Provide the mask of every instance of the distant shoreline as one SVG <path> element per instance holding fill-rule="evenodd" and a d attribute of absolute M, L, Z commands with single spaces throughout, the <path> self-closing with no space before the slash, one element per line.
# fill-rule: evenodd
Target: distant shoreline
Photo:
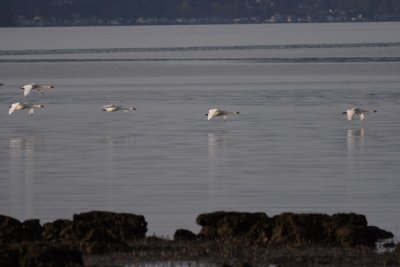
<path fill-rule="evenodd" d="M 81 22 L 71 23 L 55 23 L 43 21 L 41 22 L 28 22 L 23 24 L 19 24 L 7 26 L 0 26 L 0 28 L 26 28 L 49 27 L 111 27 L 128 26 L 126 27 L 135 26 L 186 26 L 197 25 L 202 26 L 211 25 L 247 25 L 252 24 L 256 25 L 263 24 L 267 25 L 282 24 L 329 24 L 352 23 L 385 23 L 400 22 L 400 18 L 395 20 L 358 20 L 354 21 L 350 20 L 336 21 L 314 21 L 308 22 L 304 21 L 298 22 L 287 22 L 283 21 L 279 22 L 254 21 L 250 21 L 236 22 L 231 20 L 227 21 L 200 22 L 192 22 L 188 21 L 180 22 L 158 23 L 154 22 L 132 23 L 119 23 L 109 21 L 104 23 L 85 23 Z"/>

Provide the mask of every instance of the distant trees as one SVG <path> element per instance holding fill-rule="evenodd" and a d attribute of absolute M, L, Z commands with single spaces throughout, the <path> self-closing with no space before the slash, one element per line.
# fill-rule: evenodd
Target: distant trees
<path fill-rule="evenodd" d="M 0 25 L 11 25 L 12 19 L 21 16 L 28 18 L 39 16 L 58 19 L 68 18 L 72 16 L 89 17 L 95 17 L 105 19 L 121 18 L 134 20 L 140 17 L 148 17 L 172 19 L 177 18 L 218 18 L 227 19 L 257 17 L 261 19 L 265 19 L 277 14 L 283 15 L 314 16 L 344 14 L 354 16 L 361 16 L 365 18 L 374 19 L 386 16 L 395 16 L 400 17 L 400 0 L 0 0 Z"/>

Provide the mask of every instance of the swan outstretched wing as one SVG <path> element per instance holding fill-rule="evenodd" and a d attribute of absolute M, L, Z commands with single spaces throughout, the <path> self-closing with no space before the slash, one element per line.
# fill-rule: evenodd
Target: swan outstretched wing
<path fill-rule="evenodd" d="M 364 113 L 360 113 L 359 116 L 361 121 L 364 121 L 365 118 Z"/>
<path fill-rule="evenodd" d="M 24 87 L 23 85 L 24 92 L 24 96 L 30 95 L 29 94 L 30 92 L 33 87 L 32 85 L 25 85 Z"/>
<path fill-rule="evenodd" d="M 212 120 L 210 119 L 212 118 L 218 113 L 218 109 L 210 109 L 208 112 L 208 120 Z"/>
<path fill-rule="evenodd" d="M 354 108 L 352 109 L 347 110 L 347 121 L 351 121 L 355 113 L 355 109 Z"/>
<path fill-rule="evenodd" d="M 103 111 L 112 112 L 116 111 L 120 109 L 120 107 L 113 104 L 109 104 L 111 105 L 107 105 L 103 106 Z"/>
<path fill-rule="evenodd" d="M 15 111 L 17 106 L 18 106 L 19 103 L 15 103 L 13 104 L 12 104 L 9 110 L 9 115 L 10 115 Z"/>

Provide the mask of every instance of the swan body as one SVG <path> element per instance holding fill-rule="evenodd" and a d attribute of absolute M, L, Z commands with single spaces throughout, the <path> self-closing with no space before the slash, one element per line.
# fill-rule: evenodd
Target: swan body
<path fill-rule="evenodd" d="M 27 109 L 29 115 L 33 115 L 34 109 L 35 108 L 42 108 L 45 106 L 36 104 L 24 103 L 17 102 L 10 105 L 9 110 L 9 115 L 10 115 L 16 110 L 20 110 Z"/>
<path fill-rule="evenodd" d="M 208 113 L 205 115 L 209 118 L 207 119 L 210 120 L 214 117 L 223 117 L 223 121 L 226 122 L 228 114 L 241 114 L 238 112 L 234 112 L 226 111 L 215 108 L 211 109 L 209 109 Z"/>
<path fill-rule="evenodd" d="M 364 113 L 369 112 L 377 112 L 376 110 L 362 109 L 355 107 L 350 109 L 349 109 L 342 113 L 342 114 L 346 114 L 347 120 L 349 122 L 353 119 L 354 115 L 360 116 L 359 117 L 361 122 L 363 122 L 365 120 L 365 116 Z"/>
<path fill-rule="evenodd" d="M 28 96 L 31 91 L 32 90 L 36 90 L 39 94 L 43 94 L 45 90 L 51 89 L 55 87 L 52 85 L 41 85 L 34 83 L 30 83 L 32 84 L 27 84 L 21 87 L 20 89 L 24 90 L 24 96 Z"/>
<path fill-rule="evenodd" d="M 132 110 L 136 110 L 136 108 L 132 107 L 125 107 L 112 104 L 111 105 L 107 105 L 103 106 L 102 110 L 108 112 L 122 111 L 127 112 Z"/>

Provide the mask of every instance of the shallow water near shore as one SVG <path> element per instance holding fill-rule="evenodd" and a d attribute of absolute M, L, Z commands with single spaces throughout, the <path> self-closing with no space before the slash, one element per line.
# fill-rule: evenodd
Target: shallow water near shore
<path fill-rule="evenodd" d="M 271 216 L 285 212 L 354 212 L 366 215 L 368 223 L 393 232 L 398 240 L 400 233 L 400 178 L 400 126 L 398 116 L 400 109 L 400 23 L 356 23 L 349 24 L 251 25 L 48 28 L 0 29 L 0 81 L 6 85 L 0 87 L 1 122 L 0 139 L 0 213 L 21 219 L 38 218 L 45 222 L 61 218 L 70 219 L 74 213 L 92 210 L 106 210 L 144 215 L 148 223 L 148 234 L 172 237 L 176 229 L 183 228 L 198 232 L 200 228 L 194 223 L 198 214 L 217 210 L 262 211 Z M 18 101 L 29 101 L 46 105 L 31 117 L 24 110 L 8 116 L 8 105 Z M 364 124 L 357 120 L 347 123 L 342 112 L 353 106 L 378 109 L 378 113 L 367 113 Z M 56 88 L 41 95 L 33 92 L 25 99 L 18 87 L 31 82 L 55 84 Z M 215 106 L 232 111 L 240 111 L 239 115 L 229 117 L 227 124 L 219 119 L 208 121 L 204 114 Z M 107 113 L 101 111 L 102 106 L 111 103 L 133 105 L 137 110 L 133 112 Z M 20 43 L 27 35 L 35 37 L 32 43 Z"/>

